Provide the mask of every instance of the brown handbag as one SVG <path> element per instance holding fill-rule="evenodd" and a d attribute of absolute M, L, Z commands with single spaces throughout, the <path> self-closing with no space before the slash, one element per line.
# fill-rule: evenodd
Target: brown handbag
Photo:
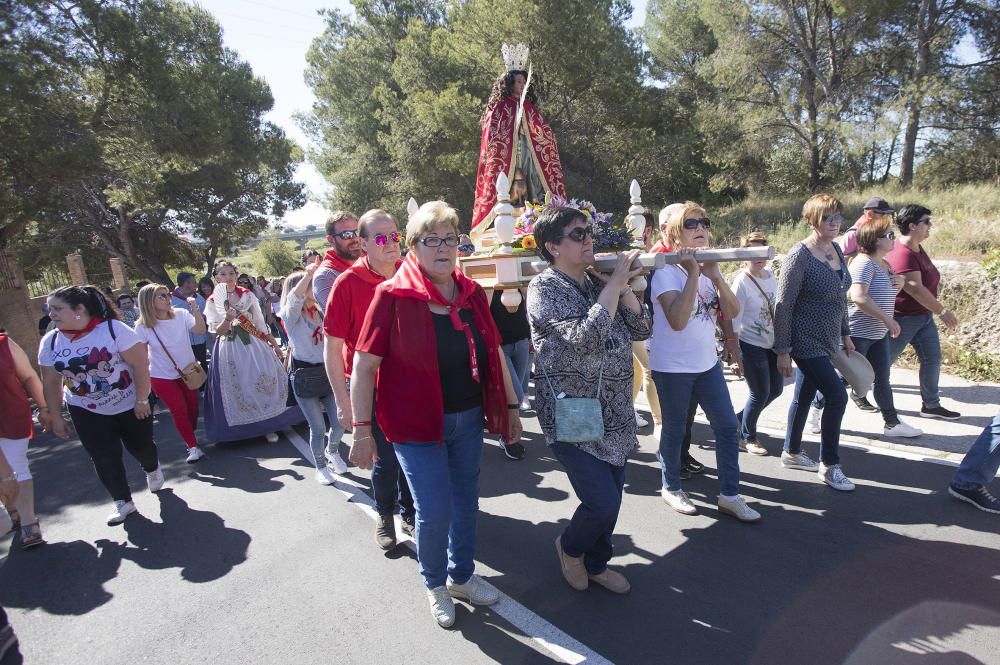
<path fill-rule="evenodd" d="M 198 361 L 194 361 L 182 369 L 178 367 L 172 356 L 155 329 L 151 328 L 175 369 L 180 375 L 180 377 L 188 388 L 194 391 L 198 391 L 207 379 L 207 374 Z"/>

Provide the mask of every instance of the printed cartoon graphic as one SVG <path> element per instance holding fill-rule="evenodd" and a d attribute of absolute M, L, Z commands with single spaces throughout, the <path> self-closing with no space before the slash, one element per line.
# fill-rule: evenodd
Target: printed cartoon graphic
<path fill-rule="evenodd" d="M 61 361 L 55 362 L 54 369 L 63 376 L 65 386 L 74 394 L 80 396 L 85 396 L 90 392 L 86 364 L 86 359 L 82 357 L 76 357 L 70 359 L 68 363 Z"/>
<path fill-rule="evenodd" d="M 122 370 L 117 381 L 111 384 L 110 378 L 115 372 L 111 353 L 105 348 L 93 348 L 87 358 L 86 369 L 93 387 L 93 392 L 100 392 L 106 396 L 114 389 L 123 390 L 132 384 L 131 376 L 127 370 Z"/>

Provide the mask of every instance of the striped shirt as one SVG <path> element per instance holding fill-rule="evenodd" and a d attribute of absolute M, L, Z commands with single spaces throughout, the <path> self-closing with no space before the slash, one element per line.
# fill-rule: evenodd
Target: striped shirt
<path fill-rule="evenodd" d="M 853 282 L 868 285 L 868 295 L 870 300 L 883 312 L 892 318 L 895 302 L 896 292 L 891 283 L 889 274 L 867 255 L 859 253 L 849 268 Z M 883 322 L 865 313 L 854 303 L 850 301 L 848 309 L 848 320 L 851 336 L 877 340 L 882 339 L 888 330 Z"/>

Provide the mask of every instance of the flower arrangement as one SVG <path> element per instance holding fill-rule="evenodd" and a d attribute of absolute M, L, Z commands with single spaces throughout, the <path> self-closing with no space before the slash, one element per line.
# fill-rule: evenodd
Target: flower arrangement
<path fill-rule="evenodd" d="M 630 229 L 621 221 L 616 221 L 611 213 L 599 212 L 590 201 L 574 199 L 567 200 L 557 196 L 546 196 L 546 203 L 526 203 L 522 213 L 516 220 L 513 240 L 511 245 L 516 253 L 533 254 L 537 251 L 537 242 L 533 234 L 534 225 L 546 209 L 556 207 L 569 207 L 577 209 L 587 217 L 594 229 L 594 248 L 596 253 L 625 251 L 633 247 L 633 239 Z"/>

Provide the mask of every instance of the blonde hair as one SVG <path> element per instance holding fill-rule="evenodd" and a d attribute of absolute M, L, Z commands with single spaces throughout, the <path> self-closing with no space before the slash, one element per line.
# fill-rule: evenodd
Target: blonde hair
<path fill-rule="evenodd" d="M 303 271 L 297 271 L 290 274 L 284 278 L 282 292 L 280 296 L 279 307 L 280 310 L 284 310 L 289 295 L 298 285 L 301 280 L 305 277 L 306 273 Z"/>
<path fill-rule="evenodd" d="M 144 286 L 138 292 L 137 298 L 140 314 L 137 322 L 150 329 L 155 327 L 157 323 L 157 319 L 155 307 L 156 294 L 161 289 L 167 292 L 169 297 L 170 293 L 166 286 L 159 284 L 152 283 Z M 175 318 L 172 305 L 167 315 L 168 319 Z"/>
<path fill-rule="evenodd" d="M 843 209 L 842 203 L 833 196 L 826 194 L 816 194 L 808 199 L 803 206 L 802 215 L 804 221 L 813 229 L 818 229 L 824 216 L 841 213 Z"/>
<path fill-rule="evenodd" d="M 768 245 L 768 237 L 762 232 L 758 231 L 754 231 L 740 238 L 740 247 L 745 248 L 753 244 L 760 243 L 764 245 Z"/>
<path fill-rule="evenodd" d="M 681 236 L 684 221 L 689 214 L 694 213 L 699 213 L 703 217 L 707 217 L 707 214 L 703 207 L 696 203 L 691 201 L 687 201 L 670 214 L 665 231 L 669 244 L 675 249 L 680 246 Z M 708 238 L 711 239 L 710 233 Z"/>
<path fill-rule="evenodd" d="M 460 235 L 458 216 L 456 210 L 443 201 L 430 201 L 423 204 L 413 216 L 411 216 L 406 226 L 406 238 L 407 246 L 411 248 L 415 245 L 420 236 L 428 232 L 435 227 L 442 224 L 450 225 L 454 231 L 456 235 Z"/>

